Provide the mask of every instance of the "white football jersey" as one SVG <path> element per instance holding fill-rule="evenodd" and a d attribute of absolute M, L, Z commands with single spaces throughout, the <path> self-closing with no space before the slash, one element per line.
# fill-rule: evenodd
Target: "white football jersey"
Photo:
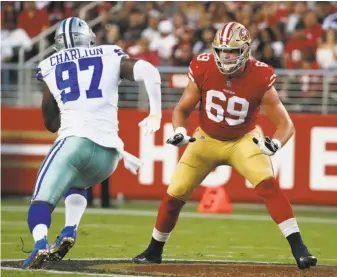
<path fill-rule="evenodd" d="M 62 50 L 56 53 L 41 62 L 38 69 L 37 78 L 45 81 L 59 106 L 61 118 L 61 124 L 58 134 L 58 140 L 71 136 L 84 137 L 90 139 L 98 144 L 106 147 L 123 148 L 123 143 L 118 134 L 118 119 L 117 115 L 118 107 L 118 86 L 120 82 L 120 63 L 122 57 L 127 56 L 120 47 L 111 45 L 104 45 L 91 48 L 81 48 L 83 47 Z"/>

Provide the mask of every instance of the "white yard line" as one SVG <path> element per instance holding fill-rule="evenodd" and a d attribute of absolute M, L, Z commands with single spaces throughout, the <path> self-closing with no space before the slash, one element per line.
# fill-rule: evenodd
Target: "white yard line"
<path fill-rule="evenodd" d="M 95 273 L 77 272 L 65 271 L 47 270 L 43 270 L 39 269 L 41 270 L 36 270 L 32 271 L 30 270 L 27 272 L 43 272 L 56 274 L 65 275 L 79 275 L 94 276 L 98 276 L 117 277 L 127 277 L 138 276 L 136 275 L 125 275 L 113 274 L 99 273 Z M 20 268 L 2 267 L 1 266 L 1 270 L 14 271 L 18 271 L 25 272 Z M 154 276 L 140 275 L 143 277 L 152 277 Z"/>
<path fill-rule="evenodd" d="M 195 263 L 199 262 L 206 263 L 242 263 L 263 264 L 286 264 L 284 263 L 273 262 L 259 261 L 255 261 L 253 262 L 241 260 L 206 260 L 186 259 L 165 259 L 162 261 L 175 262 L 188 262 Z M 128 263 L 132 262 L 130 258 L 81 258 L 77 259 L 70 259 L 73 261 L 102 261 L 102 260 L 106 261 L 110 261 L 114 262 L 119 261 L 122 263 L 124 262 Z M 5 259 L 7 260 L 2 260 L 2 262 L 13 261 L 23 261 L 23 259 Z"/>
<path fill-rule="evenodd" d="M 243 221 L 270 221 L 272 220 L 269 215 L 256 215 L 234 214 L 205 214 L 193 212 L 182 212 L 180 218 L 186 218 L 190 219 L 194 218 L 201 219 L 223 219 Z M 86 214 L 102 214 L 107 214 L 125 216 L 132 216 L 153 217 L 157 216 L 157 211 L 150 211 L 128 210 L 123 210 L 119 209 L 115 210 L 101 209 L 87 209 Z M 337 219 L 330 218 L 308 217 L 297 217 L 297 221 L 301 223 L 322 224 L 337 225 Z M 28 212 L 28 207 L 19 206 L 2 206 L 1 209 L 4 212 Z M 64 208 L 56 208 L 54 213 L 64 213 Z"/>
<path fill-rule="evenodd" d="M 287 256 L 279 255 L 278 259 L 289 260 L 289 262 L 274 262 L 258 261 L 236 260 L 202 260 L 188 259 L 190 260 L 182 259 L 164 259 L 162 263 L 169 262 L 178 262 L 184 263 L 188 262 L 195 263 L 216 263 L 227 264 L 225 263 L 232 264 L 243 264 L 266 265 L 287 265 L 291 266 L 293 265 L 291 256 L 289 259 Z M 90 273 L 72 272 L 63 271 L 43 270 L 35 270 L 37 271 L 60 274 L 58 273 L 73 274 L 82 274 L 90 276 L 94 276 L 98 275 L 100 276 L 119 277 L 123 277 L 136 276 L 134 275 L 122 275 Z M 118 261 L 121 263 L 130 263 L 132 259 L 128 258 L 89 258 L 91 259 L 83 258 L 77 259 L 72 259 L 72 261 L 103 261 L 101 260 L 114 262 Z M 230 256 L 214 255 L 210 254 L 204 256 L 209 257 L 221 258 L 222 257 L 227 258 Z M 1 269 L 8 270 L 22 271 L 22 269 L 13 268 L 7 267 L 1 267 Z M 2 262 L 21 261 L 25 261 L 22 259 L 8 259 L 0 261 Z M 320 266 L 335 267 L 337 265 L 325 265 L 320 263 Z M 322 259 L 324 260 L 333 261 L 337 261 L 337 259 Z M 269 256 L 259 255 L 259 257 L 267 257 Z M 144 277 L 150 277 L 152 276 L 147 276 L 141 275 Z M 175 256 L 173 255 L 163 255 L 166 256 Z"/>
<path fill-rule="evenodd" d="M 206 260 L 198 259 L 200 260 L 194 259 L 164 259 L 163 262 L 184 262 L 199 263 L 197 262 L 206 263 L 220 263 L 241 264 L 256 264 L 275 265 L 291 265 L 293 264 L 278 262 L 254 261 L 240 260 Z M 114 262 L 118 261 L 121 263 L 130 263 L 132 259 L 128 258 L 123 257 L 119 258 L 86 258 L 70 259 L 73 261 L 102 261 L 102 260 L 106 261 L 110 261 Z M 3 260 L 0 262 L 15 261 L 23 261 L 23 259 L 5 259 L 7 260 Z M 328 260 L 337 260 L 337 259 L 325 259 Z M 330 266 L 332 265 L 327 265 Z"/>

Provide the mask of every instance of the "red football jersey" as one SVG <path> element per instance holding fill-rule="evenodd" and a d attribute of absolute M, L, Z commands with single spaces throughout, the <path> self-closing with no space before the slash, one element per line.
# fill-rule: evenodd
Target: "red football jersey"
<path fill-rule="evenodd" d="M 235 140 L 241 137 L 250 131 L 255 128 L 257 114 L 260 109 L 260 104 L 265 92 L 272 87 L 277 78 L 273 68 L 264 63 L 251 59 L 248 60 L 246 70 L 238 77 L 230 78 L 219 71 L 215 62 L 213 54 L 208 54 L 204 53 L 194 58 L 191 62 L 188 75 L 190 79 L 196 83 L 202 93 L 199 109 L 199 122 L 201 128 L 210 136 L 219 140 Z"/>

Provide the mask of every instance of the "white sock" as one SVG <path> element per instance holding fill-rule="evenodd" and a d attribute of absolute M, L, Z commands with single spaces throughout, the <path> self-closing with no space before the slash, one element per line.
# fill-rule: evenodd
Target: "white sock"
<path fill-rule="evenodd" d="M 298 232 L 300 232 L 297 222 L 295 218 L 292 218 L 288 219 L 279 224 L 278 225 L 282 233 L 285 237 L 287 237 L 292 234 Z"/>
<path fill-rule="evenodd" d="M 153 230 L 152 237 L 156 240 L 162 242 L 166 242 L 168 240 L 171 233 L 165 233 L 158 231 L 155 227 Z"/>
<path fill-rule="evenodd" d="M 87 205 L 87 201 L 85 197 L 79 194 L 72 194 L 65 198 L 65 226 L 72 226 L 77 225 L 76 229 L 77 228 L 78 228 L 82 215 L 83 215 Z"/>
<path fill-rule="evenodd" d="M 35 241 L 35 242 L 44 238 L 47 237 L 48 233 L 48 227 L 44 224 L 39 224 L 35 226 L 32 232 L 33 237 Z"/>

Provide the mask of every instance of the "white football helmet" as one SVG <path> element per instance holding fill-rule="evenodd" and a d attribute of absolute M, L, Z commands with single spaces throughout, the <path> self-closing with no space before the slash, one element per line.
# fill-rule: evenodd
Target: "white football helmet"
<path fill-rule="evenodd" d="M 86 22 L 76 17 L 71 17 L 63 20 L 60 24 L 55 33 L 55 45 L 54 47 L 57 52 L 63 49 L 67 49 L 77 47 L 93 47 L 95 44 L 95 40 L 96 36 Z"/>

